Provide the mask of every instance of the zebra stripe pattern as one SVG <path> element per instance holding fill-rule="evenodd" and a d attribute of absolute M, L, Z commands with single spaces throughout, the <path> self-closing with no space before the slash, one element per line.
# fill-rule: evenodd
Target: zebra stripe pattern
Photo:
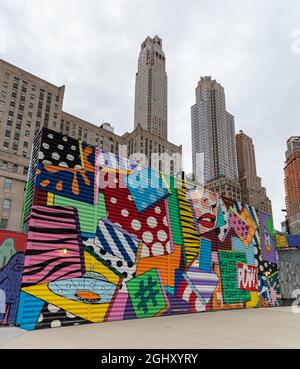
<path fill-rule="evenodd" d="M 178 188 L 178 193 L 179 209 L 181 221 L 183 240 L 184 241 L 185 259 L 186 265 L 189 266 L 194 261 L 195 257 L 199 254 L 200 244 L 200 236 L 195 226 L 194 222 L 194 218 L 191 207 L 190 200 L 188 197 L 186 186 L 183 184 L 182 188 Z"/>
<path fill-rule="evenodd" d="M 67 207 L 55 207 L 33 206 L 29 226 L 27 249 L 25 255 L 24 274 L 23 272 L 22 286 L 25 287 L 38 284 L 48 283 L 54 281 L 78 277 L 82 277 L 84 272 L 83 259 L 83 249 L 80 244 L 78 233 L 75 210 Z"/>

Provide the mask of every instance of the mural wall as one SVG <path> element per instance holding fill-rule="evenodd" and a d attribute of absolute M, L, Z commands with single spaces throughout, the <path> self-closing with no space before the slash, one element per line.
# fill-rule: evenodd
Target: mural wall
<path fill-rule="evenodd" d="M 9 231 L 0 230 L 0 325 L 7 325 L 14 324 L 15 322 L 18 304 L 24 258 L 24 253 L 26 246 L 26 242 L 27 238 L 25 234 Z"/>
<path fill-rule="evenodd" d="M 277 265 L 274 228 L 271 216 L 246 205 L 225 200 L 215 194 L 149 168 L 143 168 L 134 163 L 104 152 L 92 146 L 46 129 L 36 138 L 33 150 L 24 210 L 24 228 L 28 234 L 17 320 L 18 325 L 27 330 L 109 321 L 211 311 L 223 309 L 278 306 L 281 302 Z"/>

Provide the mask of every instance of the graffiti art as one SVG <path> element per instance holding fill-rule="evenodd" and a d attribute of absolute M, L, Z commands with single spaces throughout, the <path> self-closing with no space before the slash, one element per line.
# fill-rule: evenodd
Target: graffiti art
<path fill-rule="evenodd" d="M 278 278 L 276 245 L 272 216 L 247 205 L 226 200 L 214 193 L 182 180 L 102 151 L 95 147 L 44 128 L 35 141 L 31 162 L 22 227 L 28 232 L 24 264 L 24 269 L 20 271 L 21 284 L 16 325 L 28 330 L 69 325 L 212 311 L 222 309 L 268 307 L 281 305 L 281 299 Z M 0 249 L 0 265 L 2 276 L 10 275 L 8 267 L 14 269 L 19 262 L 13 242 L 7 239 Z"/>

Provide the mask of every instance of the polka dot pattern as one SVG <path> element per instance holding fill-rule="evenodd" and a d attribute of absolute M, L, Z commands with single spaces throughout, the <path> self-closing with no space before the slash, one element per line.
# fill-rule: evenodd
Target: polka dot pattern
<path fill-rule="evenodd" d="M 118 188 L 117 192 L 114 188 L 109 188 L 109 186 L 103 190 L 103 191 L 107 208 L 109 220 L 114 223 L 119 223 L 124 230 L 138 238 L 143 245 L 141 253 L 142 258 L 146 257 L 166 255 L 172 253 L 172 247 L 169 232 L 169 227 L 165 204 L 163 199 L 140 214 L 139 210 L 138 210 L 132 196 L 127 188 Z M 126 176 L 123 174 L 116 174 L 120 184 L 121 183 L 126 183 Z"/>
<path fill-rule="evenodd" d="M 39 160 L 41 160 L 43 165 L 50 165 L 63 167 L 67 168 L 71 168 L 82 169 L 81 164 L 81 159 L 79 145 L 78 141 L 70 137 L 62 136 L 59 134 L 50 132 L 46 130 L 42 139 L 43 141 L 40 151 L 39 156 Z"/>

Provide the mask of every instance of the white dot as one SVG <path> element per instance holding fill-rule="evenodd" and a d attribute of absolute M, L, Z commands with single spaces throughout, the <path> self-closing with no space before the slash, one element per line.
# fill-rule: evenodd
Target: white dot
<path fill-rule="evenodd" d="M 149 232 L 144 232 L 142 236 L 144 242 L 147 243 L 151 243 L 153 241 L 153 237 L 152 233 L 148 231 Z"/>
<path fill-rule="evenodd" d="M 71 319 L 73 319 L 77 317 L 69 312 L 66 312 L 66 316 Z"/>
<path fill-rule="evenodd" d="M 48 138 L 53 139 L 54 138 L 53 134 L 49 133 L 48 136 Z"/>
<path fill-rule="evenodd" d="M 51 322 L 51 328 L 57 328 L 61 327 L 61 322 L 59 320 L 55 320 Z"/>
<path fill-rule="evenodd" d="M 56 313 L 61 309 L 51 304 L 48 305 L 48 310 L 53 313 Z"/>
<path fill-rule="evenodd" d="M 41 315 L 40 313 L 38 320 L 38 322 L 42 322 L 44 318 L 42 313 Z"/>
<path fill-rule="evenodd" d="M 64 150 L 64 146 L 60 144 L 58 146 L 59 151 L 60 150 Z"/>
<path fill-rule="evenodd" d="M 59 160 L 60 159 L 60 155 L 58 153 L 54 152 L 52 154 L 52 158 L 55 160 Z"/>
<path fill-rule="evenodd" d="M 128 199 L 129 201 L 133 201 L 133 199 L 131 195 L 128 195 Z"/>
<path fill-rule="evenodd" d="M 74 156 L 70 154 L 69 155 L 68 153 L 67 158 L 69 161 L 73 161 L 74 160 Z"/>
<path fill-rule="evenodd" d="M 146 258 L 150 256 L 150 252 L 148 247 L 144 244 L 142 246 L 141 256 L 142 258 Z"/>
<path fill-rule="evenodd" d="M 47 160 L 43 160 L 42 164 L 47 165 L 52 165 L 52 163 L 51 162 Z"/>
<path fill-rule="evenodd" d="M 162 244 L 158 242 L 156 243 L 152 246 L 152 252 L 154 256 L 160 256 L 164 254 L 164 248 Z"/>
<path fill-rule="evenodd" d="M 168 221 L 166 215 L 163 219 L 163 222 L 166 227 L 168 227 Z"/>
<path fill-rule="evenodd" d="M 71 150 L 75 151 L 76 150 L 76 146 L 72 145 L 71 148 Z"/>
<path fill-rule="evenodd" d="M 68 168 L 69 167 L 67 163 L 63 162 L 61 162 L 60 161 L 59 166 Z"/>
<path fill-rule="evenodd" d="M 63 138 L 64 143 L 65 142 L 69 141 L 68 140 L 68 139 L 65 135 Z"/>
<path fill-rule="evenodd" d="M 169 240 L 165 246 L 168 254 L 171 254 L 172 250 L 171 249 L 171 245 Z"/>
<path fill-rule="evenodd" d="M 131 226 L 133 230 L 138 231 L 141 229 L 141 222 L 139 220 L 135 219 L 131 222 Z"/>
<path fill-rule="evenodd" d="M 110 199 L 110 200 L 112 204 L 116 204 L 117 203 L 117 199 L 113 197 Z"/>
<path fill-rule="evenodd" d="M 152 217 L 148 217 L 147 222 L 148 226 L 153 229 L 154 228 L 158 227 L 157 226 L 157 222 L 156 218 Z"/>
<path fill-rule="evenodd" d="M 81 165 L 75 165 L 74 169 L 81 170 L 82 169 Z"/>
<path fill-rule="evenodd" d="M 157 235 L 158 239 L 162 242 L 166 241 L 168 237 L 167 233 L 164 231 L 162 230 L 158 232 Z"/>
<path fill-rule="evenodd" d="M 121 215 L 124 217 L 128 217 L 129 215 L 129 213 L 127 209 L 123 209 L 121 212 Z"/>
<path fill-rule="evenodd" d="M 43 143 L 42 146 L 46 149 L 48 150 L 49 148 L 49 144 L 45 143 Z"/>
<path fill-rule="evenodd" d="M 45 157 L 43 152 L 40 151 L 38 157 L 38 159 L 42 160 L 43 158 L 44 160 L 44 156 Z"/>
<path fill-rule="evenodd" d="M 161 214 L 161 208 L 160 207 L 156 207 L 155 209 L 155 213 L 160 214 Z"/>

